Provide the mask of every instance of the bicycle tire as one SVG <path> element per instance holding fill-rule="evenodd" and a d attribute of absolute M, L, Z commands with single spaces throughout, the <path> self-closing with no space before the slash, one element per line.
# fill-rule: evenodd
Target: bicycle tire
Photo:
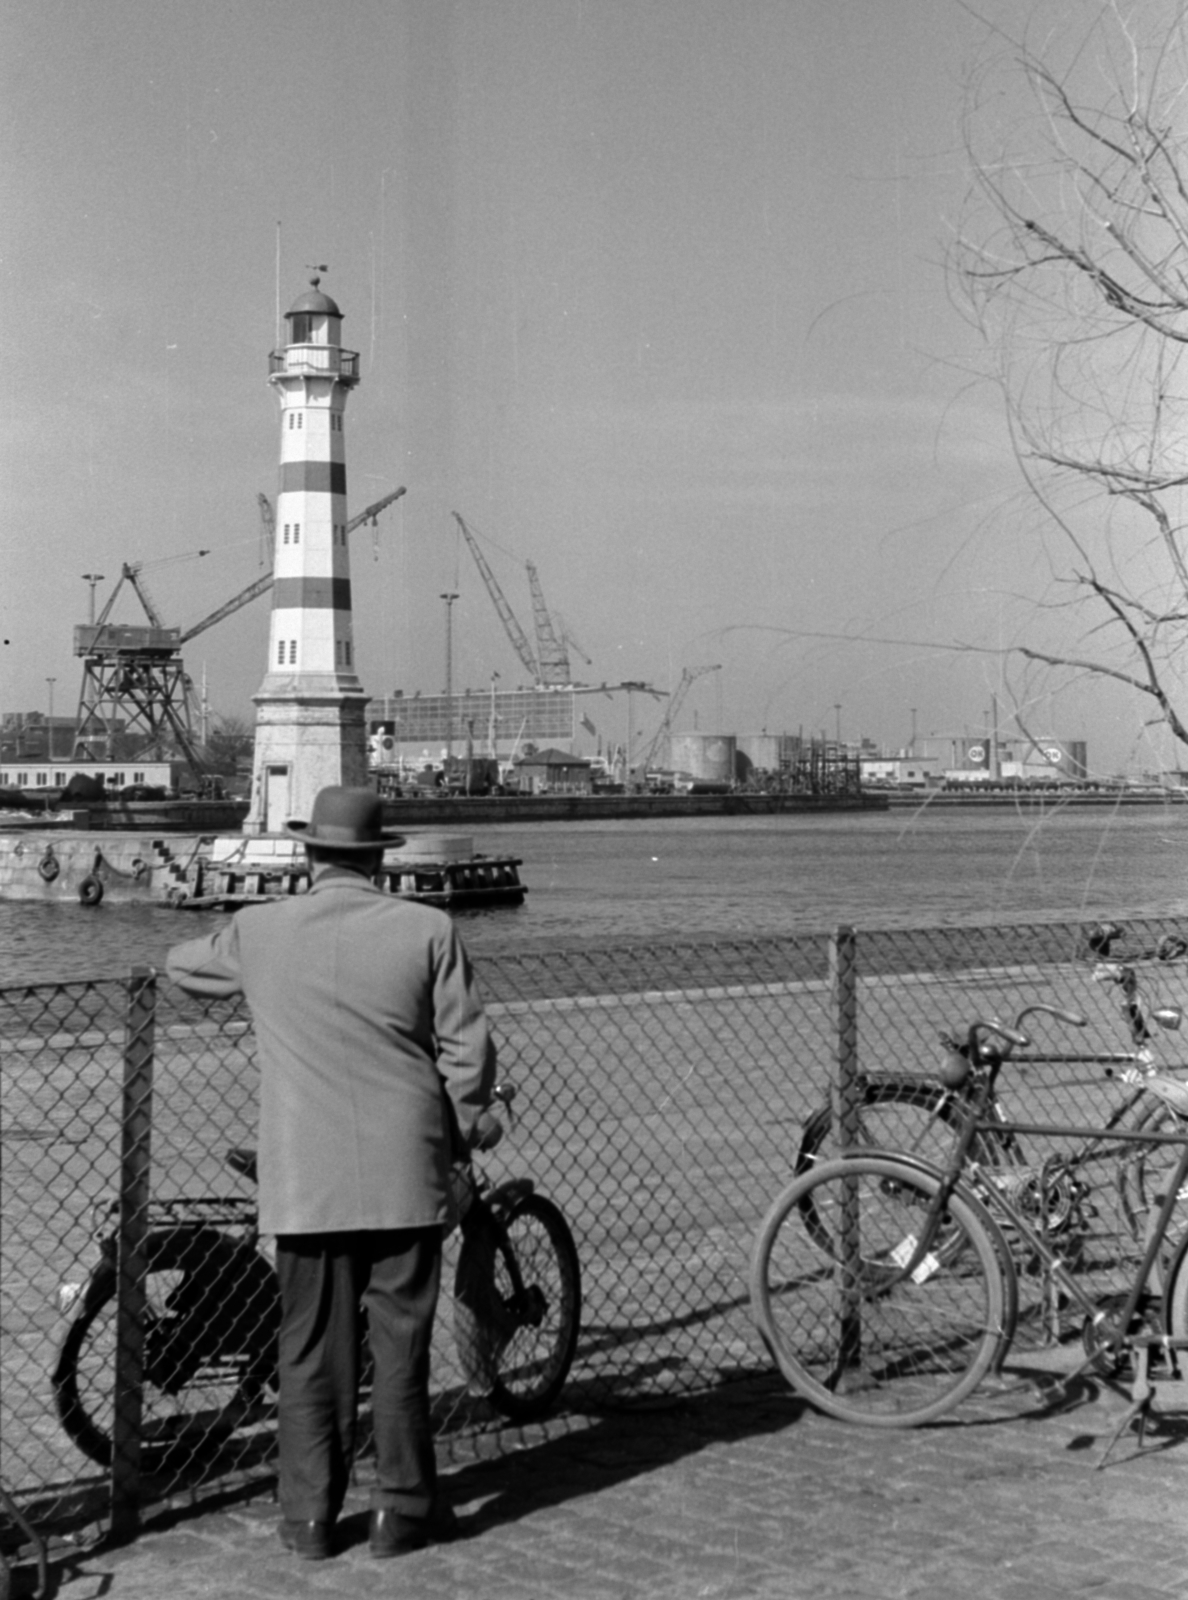
<path fill-rule="evenodd" d="M 146 1371 L 142 1392 L 142 1462 L 151 1467 L 182 1450 L 193 1453 L 227 1438 L 249 1415 L 266 1390 L 277 1390 L 276 1338 L 279 1300 L 260 1307 L 259 1337 L 235 1341 L 244 1344 L 243 1360 L 210 1366 L 188 1377 L 182 1372 L 155 1383 Z M 61 1337 L 51 1381 L 56 1409 L 63 1428 L 84 1455 L 101 1466 L 110 1467 L 113 1456 L 117 1274 L 115 1261 L 105 1257 L 89 1276 L 80 1300 L 80 1308 Z M 195 1231 L 180 1229 L 150 1236 L 147 1242 L 146 1309 L 144 1324 L 146 1350 L 167 1324 L 159 1310 L 195 1267 Z M 220 1266 L 233 1254 L 253 1271 L 254 1284 L 231 1283 L 236 1298 L 231 1308 L 233 1320 L 252 1314 L 265 1283 L 262 1258 L 204 1229 L 201 1242 L 219 1239 Z"/>
<path fill-rule="evenodd" d="M 907 1156 L 944 1171 L 948 1165 L 968 1107 L 938 1086 L 921 1080 L 864 1078 L 862 1100 L 858 1110 L 858 1147 Z M 843 1151 L 835 1145 L 833 1108 L 827 1104 L 806 1121 L 794 1171 L 799 1176 L 823 1161 L 836 1159 Z M 968 1156 L 986 1167 L 1000 1167 L 1015 1159 L 1002 1140 L 978 1132 L 972 1139 Z M 801 1201 L 807 1228 L 816 1229 L 810 1190 Z M 819 1229 L 823 1250 L 828 1248 L 826 1229 Z"/>
<path fill-rule="evenodd" d="M 1127 1143 L 1118 1159 L 1116 1185 L 1120 1209 L 1135 1243 L 1143 1244 L 1148 1219 L 1173 1172 L 1180 1153 L 1179 1145 L 1156 1143 L 1146 1145 Z M 1164 1101 L 1152 1094 L 1153 1103 L 1134 1125 L 1135 1131 L 1171 1132 L 1183 1127 L 1183 1119 Z"/>
<path fill-rule="evenodd" d="M 1178 1242 L 1167 1271 L 1166 1282 L 1162 1299 L 1163 1317 L 1163 1332 L 1174 1338 L 1188 1338 L 1188 1232 Z M 1188 1363 L 1188 1350 L 1176 1352 L 1177 1362 L 1182 1371 Z"/>
<path fill-rule="evenodd" d="M 922 1222 L 942 1180 L 938 1173 L 887 1154 L 856 1154 L 816 1166 L 789 1185 L 773 1202 L 756 1235 L 750 1264 L 750 1292 L 754 1321 L 786 1381 L 819 1409 L 843 1420 L 885 1427 L 910 1427 L 933 1421 L 957 1406 L 998 1362 L 1011 1332 L 1002 1240 L 985 1224 L 982 1202 L 960 1189 L 950 1197 L 941 1227 L 961 1240 L 947 1261 L 930 1252 L 910 1279 L 903 1276 Z M 806 1224 L 805 1196 L 818 1226 L 828 1226 L 835 1242 L 825 1252 Z M 854 1226 L 861 1247 L 851 1266 L 840 1243 L 845 1222 Z"/>
<path fill-rule="evenodd" d="M 484 1207 L 487 1222 L 466 1229 L 455 1281 L 455 1339 L 470 1385 L 510 1420 L 523 1422 L 540 1418 L 555 1405 L 569 1374 L 576 1350 L 581 1314 L 580 1264 L 574 1238 L 558 1206 L 544 1197 L 529 1192 L 497 1216 Z"/>

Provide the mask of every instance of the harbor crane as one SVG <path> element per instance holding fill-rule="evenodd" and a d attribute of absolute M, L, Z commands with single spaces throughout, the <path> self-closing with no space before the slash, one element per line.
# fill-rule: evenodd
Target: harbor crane
<path fill-rule="evenodd" d="M 671 696 L 663 718 L 655 735 L 640 760 L 639 767 L 645 771 L 650 768 L 661 749 L 664 741 L 671 732 L 677 715 L 693 683 L 702 676 L 721 670 L 721 664 L 699 666 L 692 669 L 684 668 L 678 686 Z"/>
<path fill-rule="evenodd" d="M 101 742 L 105 759 L 112 759 L 115 733 L 136 737 L 141 754 L 165 755 L 171 746 L 177 749 L 199 779 L 207 769 L 193 730 L 194 689 L 181 656 L 181 646 L 267 591 L 275 580 L 271 569 L 186 631 L 166 626 L 141 576 L 145 563 L 125 563 L 112 593 L 95 622 L 74 628 L 74 654 L 84 659 L 75 753 L 87 756 Z M 134 590 L 149 624 L 115 625 L 108 620 L 125 581 Z M 407 492 L 403 486 L 374 503 L 346 524 L 347 533 L 368 522 L 376 523 L 379 513 Z M 274 549 L 275 515 L 266 495 L 256 497 L 270 558 Z"/>
<path fill-rule="evenodd" d="M 542 681 L 536 658 L 525 634 L 503 593 L 472 532 L 460 514 L 455 511 L 452 515 L 469 547 L 478 569 L 514 650 L 536 685 L 540 686 Z"/>
<path fill-rule="evenodd" d="M 544 683 L 567 685 L 573 681 L 568 653 L 563 639 L 558 636 L 545 602 L 536 567 L 530 560 L 526 567 L 532 603 L 537 646 L 538 669 L 540 677 Z"/>
<path fill-rule="evenodd" d="M 573 679 L 569 651 L 571 644 L 588 665 L 592 664 L 563 624 L 560 630 L 547 607 L 536 566 L 531 561 L 525 562 L 532 603 L 536 647 L 534 651 L 523 629 L 516 618 L 473 533 L 459 513 L 453 512 L 453 516 L 470 549 L 482 578 L 514 650 L 537 688 L 560 688 L 573 686 Z"/>

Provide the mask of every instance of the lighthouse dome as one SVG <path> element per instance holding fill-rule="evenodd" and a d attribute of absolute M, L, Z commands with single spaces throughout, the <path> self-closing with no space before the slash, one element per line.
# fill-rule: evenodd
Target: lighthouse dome
<path fill-rule="evenodd" d="M 333 299 L 325 294 L 315 285 L 299 296 L 285 316 L 290 317 L 298 315 L 317 315 L 341 318 L 343 314 Z"/>

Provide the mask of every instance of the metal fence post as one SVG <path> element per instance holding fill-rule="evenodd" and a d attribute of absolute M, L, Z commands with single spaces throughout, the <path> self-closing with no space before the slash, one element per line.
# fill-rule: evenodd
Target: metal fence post
<path fill-rule="evenodd" d="M 830 978 L 836 1032 L 839 1144 L 844 1152 L 859 1143 L 861 1092 L 858 1059 L 857 969 L 856 935 L 852 926 L 838 926 L 830 942 Z M 861 1352 L 861 1251 L 858 1180 L 843 1179 L 840 1224 L 841 1287 L 839 1326 L 839 1364 L 842 1368 L 859 1364 Z"/>
<path fill-rule="evenodd" d="M 118 1236 L 118 1272 L 111 1492 L 111 1533 L 116 1538 L 132 1536 L 139 1526 L 146 1256 L 150 1186 L 156 971 L 150 967 L 135 967 L 130 975 L 125 1040 L 122 1104 Z"/>

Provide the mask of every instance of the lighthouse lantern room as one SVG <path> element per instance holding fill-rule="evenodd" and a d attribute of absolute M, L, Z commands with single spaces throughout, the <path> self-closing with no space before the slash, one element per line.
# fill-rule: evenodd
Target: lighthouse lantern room
<path fill-rule="evenodd" d="M 341 348 L 342 313 L 315 278 L 286 314 L 288 343 L 270 356 L 270 381 L 280 400 L 280 483 L 275 518 L 274 578 L 267 669 L 256 696 L 257 720 L 251 807 L 243 831 L 254 834 L 281 832 L 287 819 L 308 819 L 316 792 L 326 785 L 366 785 L 365 695 L 354 662 L 347 513 L 344 414 L 347 396 L 359 379 L 357 353 Z"/>

